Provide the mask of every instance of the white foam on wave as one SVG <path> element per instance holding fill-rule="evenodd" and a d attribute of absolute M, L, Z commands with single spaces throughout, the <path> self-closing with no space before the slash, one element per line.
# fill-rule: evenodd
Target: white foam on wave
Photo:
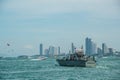
<path fill-rule="evenodd" d="M 110 69 L 106 66 L 96 66 L 96 68 L 103 69 Z"/>

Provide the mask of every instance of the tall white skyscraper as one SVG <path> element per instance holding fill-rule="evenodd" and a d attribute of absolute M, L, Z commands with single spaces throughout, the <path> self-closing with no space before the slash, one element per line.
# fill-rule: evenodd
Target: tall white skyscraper
<path fill-rule="evenodd" d="M 54 47 L 54 55 L 58 55 L 58 48 L 56 47 Z"/>
<path fill-rule="evenodd" d="M 56 53 L 53 52 L 55 52 L 55 48 L 53 46 L 49 46 L 49 55 L 52 56 Z"/>
<path fill-rule="evenodd" d="M 48 56 L 49 56 L 49 49 L 45 49 L 44 52 L 45 55 Z"/>
<path fill-rule="evenodd" d="M 102 52 L 103 54 L 107 54 L 108 53 L 108 49 L 106 44 L 104 43 L 102 43 Z"/>
<path fill-rule="evenodd" d="M 92 40 L 92 52 L 90 53 L 94 54 L 97 54 L 97 46 Z"/>

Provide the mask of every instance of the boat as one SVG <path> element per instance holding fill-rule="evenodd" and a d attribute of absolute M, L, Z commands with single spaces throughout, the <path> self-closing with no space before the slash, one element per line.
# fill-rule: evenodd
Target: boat
<path fill-rule="evenodd" d="M 56 59 L 56 60 L 60 66 L 65 66 L 72 67 L 76 66 L 77 67 L 91 67 L 96 66 L 96 61 L 94 56 L 88 56 L 84 55 L 84 51 L 81 47 L 81 49 L 75 51 L 75 53 L 71 54 L 67 54 L 69 55 L 62 57 L 64 58 L 58 59 L 60 58 Z"/>
<path fill-rule="evenodd" d="M 47 57 L 44 57 L 42 56 L 37 58 L 33 58 L 30 60 L 35 61 L 39 61 L 47 59 Z"/>

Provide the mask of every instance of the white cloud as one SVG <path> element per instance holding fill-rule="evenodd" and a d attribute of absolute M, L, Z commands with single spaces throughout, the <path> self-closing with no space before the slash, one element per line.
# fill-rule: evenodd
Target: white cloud
<path fill-rule="evenodd" d="M 6 5 L 2 8 L 4 8 L 3 10 L 5 11 L 6 15 L 10 15 L 11 16 L 1 16 L 3 17 L 9 21 L 8 18 L 12 21 L 14 22 L 12 23 L 19 21 L 17 22 L 21 22 L 25 20 L 27 21 L 37 19 L 42 19 L 42 21 L 44 21 L 43 19 L 48 19 L 51 15 L 52 13 L 52 16 L 58 14 L 73 13 L 73 14 L 75 13 L 80 14 L 78 13 L 84 12 L 88 14 L 87 19 L 85 19 L 89 21 L 106 20 L 111 20 L 120 19 L 120 10 L 117 4 L 118 0 L 12 0 L 8 2 L 6 2 Z M 42 29 L 44 30 L 31 30 L 34 32 L 39 32 L 37 31 L 44 32 L 55 32 L 50 30 L 46 30 Z M 14 14 L 12 16 L 8 13 Z M 81 13 L 80 15 L 82 16 Z"/>
<path fill-rule="evenodd" d="M 8 4 L 7 2 L 4 8 L 9 9 L 21 14 L 26 15 L 42 15 L 46 14 L 49 15 L 47 14 L 63 13 L 73 12 L 88 11 L 94 13 L 104 14 L 102 15 L 107 14 L 116 14 L 118 10 L 117 10 L 116 6 L 116 2 L 118 1 L 115 0 L 11 0 L 11 3 L 10 0 Z"/>

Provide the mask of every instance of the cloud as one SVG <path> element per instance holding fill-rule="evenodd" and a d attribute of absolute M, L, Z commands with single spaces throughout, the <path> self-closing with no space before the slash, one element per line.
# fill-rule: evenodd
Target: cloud
<path fill-rule="evenodd" d="M 116 3 L 114 3 L 118 1 L 114 0 L 19 0 L 21 1 L 17 0 L 12 0 L 10 1 L 8 2 L 10 3 L 5 3 L 7 4 L 3 7 L 5 8 L 11 10 L 9 11 L 14 11 L 15 13 L 19 13 L 23 16 L 26 15 L 30 16 L 33 15 L 37 16 L 42 15 L 47 15 L 54 14 L 59 13 L 57 14 L 64 13 L 76 12 L 87 11 L 93 13 L 102 14 L 100 13 L 105 14 L 109 14 L 107 13 L 111 14 L 116 13 L 114 12 L 118 11 L 116 7 Z"/>
<path fill-rule="evenodd" d="M 111 20 L 120 19 L 120 10 L 117 4 L 118 4 L 118 0 L 9 0 L 11 1 L 5 0 L 7 1 L 4 1 L 3 9 L 2 14 L 3 12 L 2 17 L 0 14 L 1 20 L 0 18 L 1 23 L 7 22 L 7 23 L 11 23 L 17 26 L 18 24 L 22 26 L 31 26 L 32 23 L 34 26 L 41 25 L 45 25 L 50 24 L 47 22 L 52 22 L 52 19 L 53 21 L 53 25 L 55 22 L 55 20 L 53 20 L 54 17 L 58 17 L 56 19 L 57 22 L 58 21 L 60 14 L 62 18 L 64 21 L 66 16 L 65 13 L 66 14 L 74 14 L 74 15 L 78 14 L 78 18 L 80 14 L 82 16 L 87 19 L 85 20 L 88 21 L 91 23 L 91 21 L 96 22 L 98 20 L 103 20 L 101 21 L 108 19 L 106 20 Z M 48 32 L 48 30 L 43 30 L 40 32 Z M 84 13 L 88 15 L 87 17 L 83 14 L 80 13 Z M 67 20 L 65 21 L 68 21 L 68 18 L 66 18 Z M 70 15 L 69 19 L 70 17 L 73 15 Z M 45 21 L 48 20 L 49 18 L 49 21 Z M 63 16 L 61 15 L 65 15 L 65 16 Z M 6 23 L 4 24 L 7 25 Z M 34 31 L 36 31 L 35 29 Z"/>

